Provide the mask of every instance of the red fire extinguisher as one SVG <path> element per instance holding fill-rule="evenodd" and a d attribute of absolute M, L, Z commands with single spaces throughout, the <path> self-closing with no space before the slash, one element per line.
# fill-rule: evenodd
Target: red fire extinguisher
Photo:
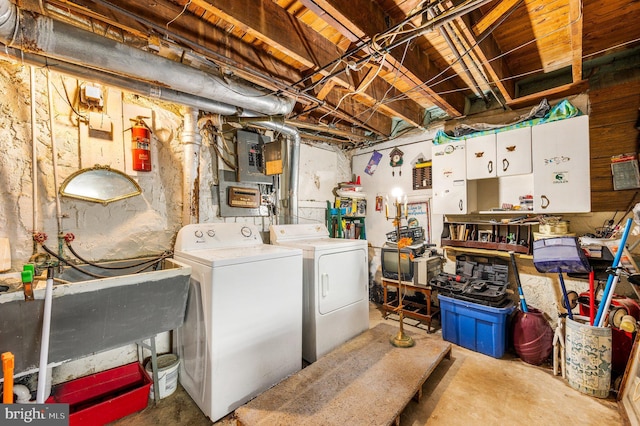
<path fill-rule="evenodd" d="M 152 171 L 151 160 L 150 141 L 151 131 L 143 120 L 143 119 L 147 117 L 138 116 L 131 120 L 135 123 L 134 124 L 131 129 L 132 141 L 132 154 L 133 170 L 138 171 Z"/>

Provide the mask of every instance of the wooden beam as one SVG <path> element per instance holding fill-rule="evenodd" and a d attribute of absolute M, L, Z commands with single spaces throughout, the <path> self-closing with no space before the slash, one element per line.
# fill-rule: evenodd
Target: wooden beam
<path fill-rule="evenodd" d="M 468 43 L 474 46 L 473 51 L 478 57 L 487 73 L 495 84 L 500 93 L 506 102 L 511 102 L 515 96 L 515 81 L 510 78 L 511 74 L 505 57 L 501 57 L 501 52 L 499 47 L 493 36 L 489 35 L 481 41 L 478 40 L 470 28 L 468 17 L 456 19 L 458 27 Z"/>
<path fill-rule="evenodd" d="M 569 5 L 569 14 L 571 38 L 572 60 L 572 71 L 573 83 L 582 80 L 582 53 L 583 25 L 582 0 L 570 0 Z"/>
<path fill-rule="evenodd" d="M 320 69 L 319 65 L 331 63 L 340 52 L 337 46 L 325 38 L 310 27 L 299 21 L 285 10 L 272 1 L 257 2 L 253 0 L 193 0 L 192 4 L 203 9 L 236 26 L 261 41 L 291 57 L 305 66 L 313 70 Z M 414 101 L 406 100 L 401 103 L 394 103 L 389 112 L 393 116 L 399 117 L 415 126 L 421 125 L 422 115 L 421 109 Z M 382 79 L 377 78 L 361 95 L 369 97 L 370 102 L 375 101 L 375 93 L 380 91 L 384 92 L 391 86 Z M 343 73 L 335 78 L 338 84 L 351 90 L 355 90 L 354 86 Z M 328 75 L 330 70 L 323 70 L 322 75 Z"/>
<path fill-rule="evenodd" d="M 320 89 L 316 94 L 316 98 L 320 100 L 324 100 L 328 94 L 334 88 L 335 84 L 335 80 L 328 80 Z"/>
<path fill-rule="evenodd" d="M 519 4 L 523 0 L 503 0 L 497 4 L 486 14 L 472 26 L 473 33 L 477 37 L 484 33 L 487 30 L 499 19 L 505 14 L 510 11 Z"/>
<path fill-rule="evenodd" d="M 532 94 L 515 99 L 507 103 L 508 106 L 513 109 L 517 109 L 538 104 L 543 98 L 555 99 L 581 93 L 587 90 L 589 86 L 588 80 L 581 80 L 581 81 L 568 84 Z"/>
<path fill-rule="evenodd" d="M 388 29 L 385 11 L 375 2 L 368 0 L 313 0 L 314 4 L 340 23 L 342 27 L 346 28 L 358 38 L 368 40 L 377 34 L 381 33 Z M 398 46 L 386 57 L 389 64 L 395 68 L 401 79 L 413 86 L 417 86 L 433 79 L 440 71 L 431 60 L 418 49 L 410 49 L 405 53 L 404 46 Z M 424 86 L 421 90 L 433 100 L 434 104 L 453 117 L 461 116 L 464 112 L 465 104 L 465 97 L 451 81 L 444 81 L 433 87 Z M 300 0 L 304 4 L 309 3 L 309 0 Z M 331 25 L 331 19 L 326 21 Z"/>

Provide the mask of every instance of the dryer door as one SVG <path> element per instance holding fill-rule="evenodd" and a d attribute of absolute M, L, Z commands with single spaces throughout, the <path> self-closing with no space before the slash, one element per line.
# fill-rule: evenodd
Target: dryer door
<path fill-rule="evenodd" d="M 365 249 L 356 249 L 347 251 L 333 252 L 320 255 L 318 260 L 317 281 L 318 279 L 317 293 L 319 313 L 323 315 L 368 298 L 367 255 Z"/>

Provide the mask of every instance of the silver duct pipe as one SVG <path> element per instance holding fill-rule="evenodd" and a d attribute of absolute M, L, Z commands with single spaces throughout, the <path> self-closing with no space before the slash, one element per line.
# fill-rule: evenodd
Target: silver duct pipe
<path fill-rule="evenodd" d="M 41 53 L 47 57 L 78 65 L 85 65 L 90 68 L 110 72 L 163 87 L 170 87 L 174 90 L 244 108 L 268 115 L 286 115 L 292 111 L 295 100 L 265 93 L 251 86 L 210 74 L 191 67 L 118 42 L 41 15 L 22 13 L 8 0 L 0 0 L 0 42 L 10 47 L 16 47 L 25 52 Z"/>
<path fill-rule="evenodd" d="M 183 196 L 182 225 L 199 223 L 199 173 L 201 138 L 197 128 L 198 111 L 191 108 L 187 108 L 184 114 L 183 129 L 181 136 L 181 141 L 184 147 L 183 184 Z"/>
<path fill-rule="evenodd" d="M 298 224 L 298 190 L 299 170 L 300 144 L 301 138 L 298 130 L 294 127 L 282 123 L 270 121 L 256 121 L 252 123 L 256 126 L 261 127 L 280 132 L 288 136 L 290 142 L 289 177 L 289 183 L 288 218 L 285 222 L 293 224 Z"/>
<path fill-rule="evenodd" d="M 25 53 L 13 48 L 0 49 L 0 57 L 4 57 L 37 67 L 47 67 L 52 70 L 83 80 L 87 80 L 118 88 L 153 99 L 160 99 L 165 101 L 196 108 L 215 114 L 228 115 L 236 115 L 241 113 L 242 109 L 231 105 L 166 88 L 162 88 L 155 85 L 103 72 L 64 62 L 49 60 L 43 56 L 30 53 Z"/>

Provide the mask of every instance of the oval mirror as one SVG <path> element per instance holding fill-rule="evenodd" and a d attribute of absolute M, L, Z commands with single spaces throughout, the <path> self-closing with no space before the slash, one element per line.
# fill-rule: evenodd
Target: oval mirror
<path fill-rule="evenodd" d="M 135 196 L 141 194 L 141 189 L 137 182 L 123 172 L 113 169 L 108 166 L 103 166 L 97 165 L 92 168 L 82 169 L 69 176 L 63 183 L 60 188 L 60 194 L 67 197 L 93 202 L 101 203 L 105 205 L 112 202 Z"/>

